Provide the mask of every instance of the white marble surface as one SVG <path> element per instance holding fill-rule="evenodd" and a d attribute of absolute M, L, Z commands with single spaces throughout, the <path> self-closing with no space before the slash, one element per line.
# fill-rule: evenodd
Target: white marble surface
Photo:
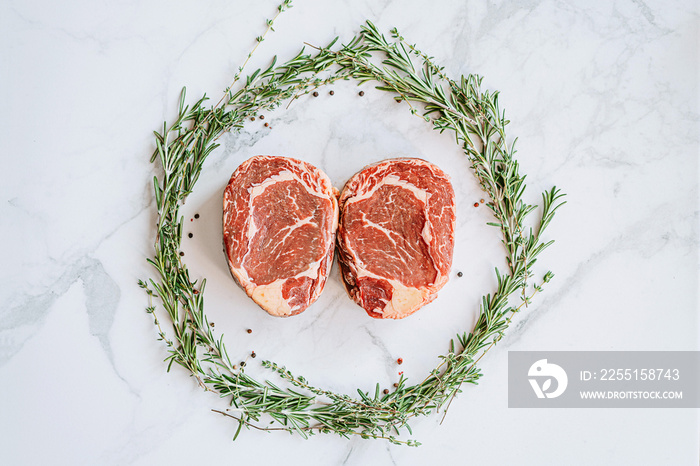
<path fill-rule="evenodd" d="M 153 274 L 144 259 L 152 252 L 154 209 L 150 180 L 157 171 L 148 161 L 153 145 L 151 131 L 173 116 L 180 87 L 187 85 L 191 98 L 220 95 L 276 8 L 275 2 L 115 2 L 6 0 L 0 4 L 0 154 L 0 249 L 0 465 L 267 464 L 427 465 L 433 464 L 698 464 L 698 410 L 516 410 L 507 408 L 507 354 L 509 350 L 677 350 L 698 348 L 698 8 L 694 1 L 529 1 L 525 2 L 354 0 L 342 2 L 297 1 L 259 50 L 250 69 L 265 64 L 274 53 L 289 58 L 305 41 L 321 45 L 335 36 L 350 38 L 366 18 L 386 32 L 393 26 L 447 67 L 448 74 L 480 73 L 487 88 L 500 90 L 529 184 L 526 199 L 537 203 L 540 191 L 557 184 L 568 194 L 568 202 L 548 233 L 558 242 L 541 257 L 541 265 L 556 272 L 555 279 L 499 346 L 483 360 L 483 383 L 460 394 L 442 425 L 438 415 L 412 423 L 421 448 L 394 447 L 382 441 L 317 436 L 307 442 L 295 436 L 246 431 L 233 443 L 234 424 L 209 412 L 224 402 L 202 392 L 181 369 L 165 373 L 165 351 L 144 308 L 148 301 L 135 282 Z M 207 311 L 236 355 L 252 351 L 286 365 L 321 386 L 347 393 L 393 383 L 397 376 L 396 356 L 405 358 L 401 368 L 415 383 L 432 367 L 452 336 L 471 326 L 480 294 L 494 289 L 493 266 L 502 264 L 497 233 L 486 225 L 488 210 L 471 206 L 482 196 L 451 136 L 438 134 L 384 94 L 366 85 L 363 99 L 351 82 L 335 86 L 335 96 L 304 99 L 267 117 L 274 130 L 252 123 L 212 155 L 184 215 L 202 214 L 187 229 L 195 234 L 183 247 L 193 275 L 208 278 Z M 338 188 L 364 164 L 394 155 L 425 156 L 453 176 L 458 202 L 458 227 L 453 278 L 433 304 L 403 322 L 371 320 L 345 296 L 335 269 L 319 302 L 295 319 L 276 320 L 255 307 L 231 281 L 220 248 L 220 200 L 225 181 L 240 162 L 257 153 L 302 157 L 326 171 Z"/>

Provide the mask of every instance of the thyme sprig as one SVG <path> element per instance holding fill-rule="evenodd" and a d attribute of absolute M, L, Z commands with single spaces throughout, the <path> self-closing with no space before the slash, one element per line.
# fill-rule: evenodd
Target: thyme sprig
<path fill-rule="evenodd" d="M 168 371 L 175 363 L 186 369 L 203 388 L 228 400 L 230 408 L 212 410 L 239 422 L 234 440 L 244 427 L 265 430 L 284 430 L 306 437 L 319 433 L 334 433 L 344 437 L 381 438 L 397 444 L 419 445 L 418 441 L 397 439 L 404 429 L 411 434 L 409 420 L 447 408 L 465 383 L 476 385 L 482 374 L 477 362 L 503 338 L 512 318 L 554 275 L 549 271 L 538 284 L 529 283 L 538 255 L 553 242 L 543 240 L 542 235 L 563 202 L 557 187 L 545 192 L 536 228 L 525 228 L 525 219 L 538 207 L 524 202 L 525 174 L 521 176 L 513 144 L 507 145 L 505 129 L 508 122 L 499 106 L 498 93 L 481 90 L 482 78 L 476 75 L 463 76 L 455 82 L 432 59 L 405 40 L 395 28 L 390 42 L 370 21 L 361 27 L 361 33 L 345 45 L 336 46 L 337 39 L 324 47 L 311 47 L 313 54 L 302 49 L 295 57 L 279 65 L 275 56 L 267 68 L 253 71 L 237 89 L 246 63 L 274 25 L 276 17 L 266 21 L 267 27 L 218 103 L 208 108 L 206 95 L 189 107 L 182 89 L 176 121 L 155 134 L 156 149 L 150 161 L 159 160 L 163 173 L 153 179 L 158 218 L 154 257 L 148 259 L 159 277 L 138 282 L 150 296 L 147 311 L 153 315 L 159 338 L 167 346 Z M 231 361 L 222 336 L 216 337 L 204 311 L 205 280 L 192 280 L 180 254 L 184 218 L 178 212 L 200 176 L 203 164 L 225 132 L 240 131 L 245 120 L 264 110 L 272 110 L 334 81 L 351 79 L 363 83 L 375 80 L 378 89 L 394 94 L 397 101 L 406 101 L 412 113 L 420 116 L 440 132 L 451 131 L 466 156 L 482 189 L 489 198 L 488 206 L 496 220 L 488 224 L 499 228 L 506 254 L 507 270 L 495 269 L 496 289 L 482 297 L 477 321 L 471 332 L 464 332 L 450 342 L 450 350 L 420 384 L 408 385 L 402 375 L 393 392 L 383 394 L 378 383 L 373 393 L 358 389 L 358 398 L 321 389 L 272 361 L 262 361 L 262 366 L 277 374 L 286 383 L 282 388 L 268 379 L 261 383 Z M 172 337 L 167 336 L 155 314 L 153 299 L 158 300 L 172 323 Z M 285 0 L 278 8 L 278 15 L 291 7 L 291 0 Z M 519 291 L 520 305 L 511 302 Z"/>

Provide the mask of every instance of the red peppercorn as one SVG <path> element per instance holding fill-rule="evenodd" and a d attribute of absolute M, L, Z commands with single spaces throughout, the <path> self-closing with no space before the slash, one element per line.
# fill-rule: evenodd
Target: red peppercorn
<path fill-rule="evenodd" d="M 247 333 L 250 334 L 253 332 L 252 329 L 247 329 Z"/>
<path fill-rule="evenodd" d="M 265 122 L 267 123 L 264 123 L 265 128 L 266 127 L 269 127 L 269 123 Z"/>
<path fill-rule="evenodd" d="M 389 393 L 389 390 L 388 389 L 384 389 L 383 392 L 385 395 Z"/>
<path fill-rule="evenodd" d="M 402 358 L 398 358 L 397 360 L 397 364 L 401 365 L 403 363 L 403 359 Z"/>
<path fill-rule="evenodd" d="M 474 202 L 474 207 L 479 207 L 479 203 L 477 201 L 475 204 Z"/>

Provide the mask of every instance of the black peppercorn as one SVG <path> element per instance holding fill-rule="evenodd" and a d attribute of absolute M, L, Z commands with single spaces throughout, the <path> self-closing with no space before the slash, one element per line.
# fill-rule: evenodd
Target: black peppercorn
<path fill-rule="evenodd" d="M 332 90 L 328 93 L 332 96 L 334 95 L 334 91 Z"/>

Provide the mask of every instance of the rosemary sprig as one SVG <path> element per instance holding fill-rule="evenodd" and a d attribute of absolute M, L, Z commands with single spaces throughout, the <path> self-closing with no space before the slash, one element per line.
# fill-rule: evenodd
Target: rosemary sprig
<path fill-rule="evenodd" d="M 413 45 L 408 45 L 395 28 L 390 42 L 369 22 L 362 26 L 360 34 L 335 50 L 336 40 L 307 54 L 303 48 L 297 56 L 279 65 L 275 56 L 267 68 L 254 71 L 237 90 L 245 65 L 276 20 L 267 20 L 267 28 L 217 105 L 206 107 L 206 95 L 190 107 L 182 90 L 176 122 L 155 133 L 156 148 L 151 161 L 159 160 L 164 174 L 153 179 L 158 218 L 154 257 L 149 259 L 159 278 L 139 282 L 149 295 L 148 313 L 155 314 L 154 298 L 160 302 L 172 324 L 173 338 L 168 337 L 154 314 L 159 337 L 167 347 L 168 371 L 174 362 L 189 371 L 201 387 L 229 400 L 230 409 L 213 411 L 235 419 L 239 424 L 234 440 L 243 427 L 294 432 L 306 438 L 317 433 L 333 433 L 346 437 L 381 438 L 397 444 L 417 446 L 418 441 L 397 439 L 404 428 L 410 433 L 409 422 L 413 417 L 427 415 L 444 408 L 444 413 L 464 383 L 477 384 L 482 372 L 476 365 L 488 350 L 501 340 L 513 317 L 554 275 L 549 271 L 539 284 L 529 285 L 538 255 L 553 242 L 541 238 L 562 203 L 559 189 L 545 191 L 537 229 L 525 229 L 525 219 L 538 207 L 524 202 L 525 176 L 521 175 L 513 146 L 506 143 L 506 119 L 498 104 L 498 93 L 481 90 L 481 78 L 475 75 L 462 76 L 458 82 L 447 77 L 443 69 Z M 325 84 L 348 79 L 378 82 L 377 88 L 395 94 L 395 100 L 408 102 L 411 112 L 430 122 L 437 131 L 452 130 L 484 192 L 490 197 L 488 205 L 496 221 L 488 223 L 500 229 L 506 254 L 507 271 L 495 270 L 497 289 L 482 297 L 478 319 L 472 331 L 463 333 L 450 343 L 450 350 L 423 381 L 410 387 L 402 375 L 393 393 L 381 394 L 378 383 L 373 394 L 358 389 L 358 398 L 318 388 L 274 362 L 265 361 L 261 364 L 284 380 L 287 387 L 280 387 L 268 380 L 261 382 L 246 374 L 244 368 L 232 364 L 221 335 L 216 338 L 204 311 L 204 282 L 192 281 L 179 253 L 184 221 L 178 210 L 196 184 L 207 156 L 218 146 L 217 139 L 226 132 L 240 130 L 246 118 L 278 107 L 285 99 L 291 102 Z M 277 16 L 291 6 L 291 0 L 285 0 L 278 8 Z M 520 305 L 512 304 L 512 297 L 520 292 Z"/>

